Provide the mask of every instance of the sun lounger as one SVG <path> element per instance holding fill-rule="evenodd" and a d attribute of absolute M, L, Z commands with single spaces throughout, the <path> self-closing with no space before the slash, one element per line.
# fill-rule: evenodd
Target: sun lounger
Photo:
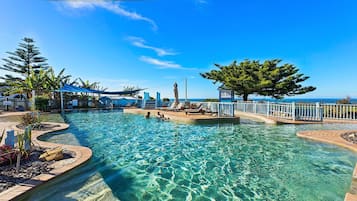
<path fill-rule="evenodd" d="M 186 115 L 190 113 L 199 113 L 204 114 L 205 112 L 204 107 L 201 103 L 198 107 L 199 108 L 191 109 L 185 109 L 185 111 Z"/>
<path fill-rule="evenodd" d="M 177 103 L 177 106 L 171 109 L 168 109 L 168 111 L 175 111 L 176 112 L 181 111 L 184 106 L 183 103 L 179 103 L 178 105 Z"/>
<path fill-rule="evenodd" d="M 175 105 L 176 107 L 175 102 L 172 102 L 170 106 L 168 107 L 160 107 L 157 109 L 164 110 L 172 110 L 176 108 Z"/>

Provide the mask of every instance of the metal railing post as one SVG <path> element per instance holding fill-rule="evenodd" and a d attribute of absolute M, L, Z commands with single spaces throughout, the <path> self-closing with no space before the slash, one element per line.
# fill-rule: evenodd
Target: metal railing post
<path fill-rule="evenodd" d="M 270 102 L 267 102 L 267 107 L 266 116 L 269 116 L 270 110 Z"/>
<path fill-rule="evenodd" d="M 296 119 L 296 113 L 295 106 L 295 102 L 292 102 L 292 118 L 294 122 Z"/>
<path fill-rule="evenodd" d="M 235 116 L 234 111 L 234 103 L 232 103 L 231 108 L 232 106 L 232 109 L 231 114 L 233 118 Z"/>

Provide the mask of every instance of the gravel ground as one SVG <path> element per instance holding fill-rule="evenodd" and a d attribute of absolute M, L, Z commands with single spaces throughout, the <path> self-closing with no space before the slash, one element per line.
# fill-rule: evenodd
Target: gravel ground
<path fill-rule="evenodd" d="M 354 143 L 352 144 L 357 144 L 357 132 L 349 132 L 342 134 L 341 137 L 349 142 Z"/>
<path fill-rule="evenodd" d="M 43 173 L 47 173 L 52 169 L 48 167 L 50 166 L 49 165 L 55 162 L 53 161 L 48 162 L 40 161 L 38 158 L 43 152 L 44 151 L 37 148 L 30 155 L 28 159 L 22 159 L 20 168 L 19 173 L 16 173 L 16 169 L 15 165 L 0 166 L 0 192 L 1 192 L 17 184 L 25 181 L 31 178 L 41 174 Z"/>

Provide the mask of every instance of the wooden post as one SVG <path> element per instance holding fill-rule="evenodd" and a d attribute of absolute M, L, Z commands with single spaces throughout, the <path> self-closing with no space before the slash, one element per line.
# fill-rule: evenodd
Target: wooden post
<path fill-rule="evenodd" d="M 19 173 L 20 165 L 21 157 L 21 153 L 19 150 L 17 154 L 16 169 L 16 173 Z"/>

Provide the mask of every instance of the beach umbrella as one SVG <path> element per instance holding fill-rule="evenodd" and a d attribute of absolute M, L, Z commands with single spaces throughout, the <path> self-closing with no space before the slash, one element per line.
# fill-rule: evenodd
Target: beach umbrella
<path fill-rule="evenodd" d="M 174 90 L 173 88 L 174 92 L 175 102 L 174 103 L 176 107 L 179 103 L 178 92 L 178 90 L 177 83 L 175 82 L 173 86 L 174 86 Z"/>

